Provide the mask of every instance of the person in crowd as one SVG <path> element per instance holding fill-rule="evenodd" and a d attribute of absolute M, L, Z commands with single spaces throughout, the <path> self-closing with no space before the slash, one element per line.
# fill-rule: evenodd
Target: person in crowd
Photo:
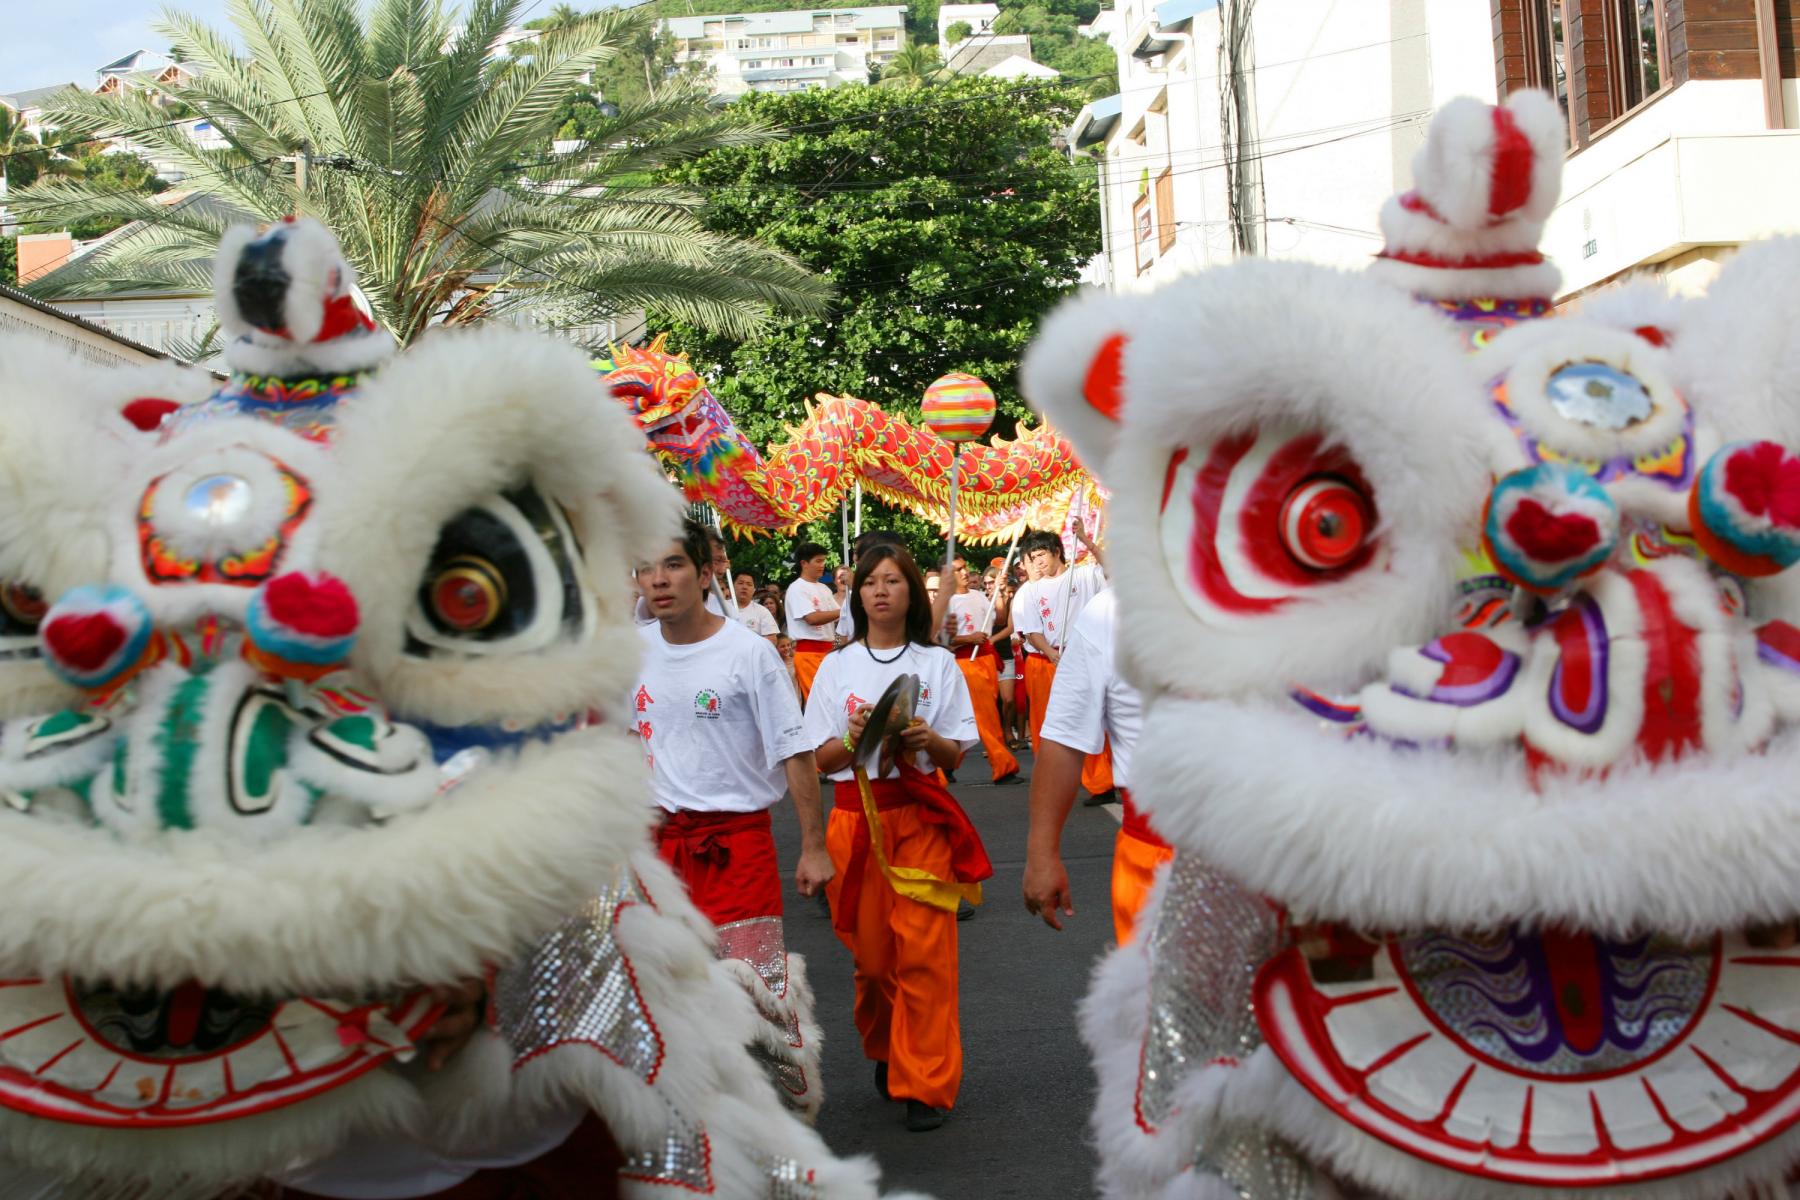
<path fill-rule="evenodd" d="M 940 596 L 942 581 L 938 575 L 924 576 L 926 592 L 931 608 L 935 610 Z"/>
<path fill-rule="evenodd" d="M 778 652 L 740 623 L 710 612 L 703 601 L 711 573 L 711 558 L 704 528 L 690 521 L 681 539 L 671 543 L 663 557 L 638 568 L 638 584 L 658 623 L 641 631 L 644 657 L 631 703 L 651 770 L 652 794 L 664 817 L 657 833 L 658 850 L 683 878 L 698 908 L 717 924 L 780 916 L 782 900 L 770 810 L 786 791 L 792 793 L 802 841 L 794 879 L 801 895 L 812 896 L 835 872 L 824 844 L 823 815 L 812 748 L 804 735 L 801 711 Z"/>
<path fill-rule="evenodd" d="M 1008 611 L 1016 678 L 1015 695 L 1015 713 L 1019 743 L 1022 747 L 1030 744 L 1030 696 L 1025 684 L 1025 661 L 1027 649 L 1018 623 L 1019 597 L 1026 587 L 1037 578 L 1036 571 L 1022 554 L 1013 561 L 1008 580 L 1011 596 Z"/>
<path fill-rule="evenodd" d="M 995 785 L 1018 784 L 1020 764 L 1009 748 L 1000 716 L 998 657 L 994 649 L 992 631 L 992 601 L 988 595 L 970 589 L 968 566 L 963 556 L 953 559 L 954 591 L 949 600 L 946 627 L 952 651 L 968 687 L 980 737 L 989 760 L 992 780 Z"/>
<path fill-rule="evenodd" d="M 1073 805 L 1085 757 L 1111 746 L 1113 778 L 1124 807 L 1123 825 L 1116 836 L 1111 885 L 1115 937 L 1121 945 L 1130 939 L 1136 915 L 1147 899 L 1158 868 L 1175 854 L 1131 801 L 1130 763 L 1142 722 L 1142 702 L 1136 690 L 1120 676 L 1115 667 L 1116 595 L 1109 589 L 1094 598 L 1074 623 L 1068 645 L 1056 670 L 1033 772 L 1030 799 L 1031 812 L 1023 890 L 1026 908 L 1060 931 L 1060 918 L 1075 915 L 1068 875 L 1060 854 L 1062 830 Z"/>
<path fill-rule="evenodd" d="M 804 725 L 820 766 L 835 782 L 834 805 L 827 828 L 827 845 L 837 872 L 828 889 L 835 931 L 855 960 L 855 1020 L 881 1095 L 906 1102 L 906 1128 L 921 1132 L 939 1128 L 956 1100 L 962 1073 L 958 991 L 958 941 L 955 908 L 993 870 L 974 828 L 936 774 L 955 767 L 978 735 L 966 685 L 949 651 L 933 644 L 933 624 L 920 571 L 903 547 L 878 543 L 858 560 L 851 592 L 854 640 L 824 659 L 807 702 Z M 853 772 L 854 753 L 877 700 L 893 680 L 908 673 L 921 681 L 915 719 L 900 732 L 890 766 L 870 763 L 870 794 L 865 801 Z"/>
<path fill-rule="evenodd" d="M 774 618 L 762 604 L 756 602 L 756 584 L 753 574 L 748 571 L 738 571 L 732 580 L 736 619 L 757 635 L 763 637 L 773 644 L 779 632 L 779 628 Z"/>
<path fill-rule="evenodd" d="M 1005 559 L 995 559 L 984 575 L 984 589 L 995 609 L 994 627 L 989 642 L 996 654 L 997 690 L 1000 705 L 1002 729 L 1009 749 L 1015 749 L 1024 742 L 1026 735 L 1018 713 L 1015 696 L 1017 675 L 1011 610 L 1013 593 L 1009 583 L 1010 573 L 1004 569 Z"/>
<path fill-rule="evenodd" d="M 723 535 L 715 526 L 705 526 L 710 558 L 710 572 L 713 586 L 708 589 L 708 595 L 717 602 L 719 614 L 736 619 L 738 606 L 732 583 L 732 573 L 727 546 Z"/>
<path fill-rule="evenodd" d="M 1014 599 L 1013 620 L 1025 643 L 1024 675 L 1030 710 L 1029 723 L 1034 755 L 1038 751 L 1046 708 L 1057 665 L 1069 629 L 1086 606 L 1106 585 L 1100 553 L 1083 526 L 1077 523 L 1077 539 L 1095 555 L 1096 563 L 1070 568 L 1066 563 L 1061 538 L 1052 532 L 1036 531 L 1022 540 L 1021 551 L 1038 576 Z M 1082 770 L 1082 785 L 1089 791 L 1089 804 L 1112 803 L 1116 795 L 1105 752 L 1089 755 Z"/>
<path fill-rule="evenodd" d="M 833 588 L 821 581 L 826 569 L 826 548 L 818 543 L 801 542 L 795 550 L 798 576 L 788 587 L 785 598 L 786 631 L 795 645 L 795 673 L 803 700 L 809 694 L 813 679 L 824 657 L 833 649 L 832 630 L 840 615 L 840 606 Z"/>
<path fill-rule="evenodd" d="M 797 680 L 794 673 L 794 643 L 785 633 L 781 633 L 776 636 L 774 643 L 778 653 L 784 665 L 790 682 L 794 689 L 797 698 L 799 693 Z"/>
<path fill-rule="evenodd" d="M 784 619 L 784 600 L 781 588 L 773 583 L 766 583 L 760 588 L 758 594 L 758 600 L 769 612 L 779 626 Z"/>

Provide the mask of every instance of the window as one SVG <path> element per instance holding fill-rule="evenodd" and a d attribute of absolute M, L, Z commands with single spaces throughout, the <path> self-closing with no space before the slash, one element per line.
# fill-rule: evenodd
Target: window
<path fill-rule="evenodd" d="M 1172 173 L 1168 168 L 1155 181 L 1155 219 L 1158 238 L 1158 253 L 1165 253 L 1175 244 L 1177 227 L 1174 209 L 1174 193 Z"/>
<path fill-rule="evenodd" d="M 1133 223 L 1137 273 L 1142 274 L 1154 264 L 1156 255 L 1152 247 L 1153 221 L 1149 195 L 1140 195 L 1133 205 Z"/>
<path fill-rule="evenodd" d="M 1500 70 L 1507 89 L 1523 86 L 1544 88 L 1556 96 L 1569 121 L 1569 146 L 1579 150 L 1607 127 L 1659 93 L 1671 77 L 1666 0 L 1499 0 Z M 1516 49 L 1506 49 L 1506 27 L 1515 12 L 1520 32 Z M 1690 42 L 1695 35 L 1695 16 L 1688 13 Z M 1522 51 L 1522 59 L 1505 57 Z"/>

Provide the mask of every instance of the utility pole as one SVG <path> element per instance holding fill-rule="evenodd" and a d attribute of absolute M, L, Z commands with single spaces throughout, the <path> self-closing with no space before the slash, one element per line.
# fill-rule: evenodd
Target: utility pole
<path fill-rule="evenodd" d="M 302 141 L 299 148 L 299 153 L 295 157 L 295 182 L 297 191 L 302 198 L 307 194 L 309 173 L 311 165 L 312 153 L 310 142 Z"/>

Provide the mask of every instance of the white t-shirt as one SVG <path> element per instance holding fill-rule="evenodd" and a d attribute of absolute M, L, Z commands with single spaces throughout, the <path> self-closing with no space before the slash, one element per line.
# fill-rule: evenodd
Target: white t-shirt
<path fill-rule="evenodd" d="M 852 606 L 847 599 L 841 606 L 838 619 L 835 626 L 836 635 L 848 641 L 854 637 L 854 620 Z"/>
<path fill-rule="evenodd" d="M 763 604 L 754 602 L 736 609 L 736 620 L 759 636 L 770 638 L 777 636 L 779 629 L 774 619 Z"/>
<path fill-rule="evenodd" d="M 1109 589 L 1093 599 L 1074 623 L 1069 644 L 1057 666 L 1040 736 L 1088 754 L 1100 753 L 1106 737 L 1110 737 L 1113 779 L 1119 787 L 1130 787 L 1130 763 L 1142 723 L 1142 696 L 1115 670 L 1116 595 Z"/>
<path fill-rule="evenodd" d="M 1015 599 L 1012 610 L 1016 631 L 1023 638 L 1032 633 L 1039 633 L 1048 644 L 1060 650 L 1064 645 L 1066 633 L 1093 598 L 1106 588 L 1105 574 L 1096 566 L 1086 565 L 1067 569 L 1058 576 L 1031 581 L 1022 588 Z"/>
<path fill-rule="evenodd" d="M 938 734 L 961 744 L 965 751 L 974 745 L 979 736 L 966 683 L 950 652 L 940 647 L 910 644 L 890 663 L 877 662 L 862 642 L 854 642 L 824 657 L 811 688 L 804 717 L 805 739 L 811 749 L 842 738 L 848 733 L 850 712 L 876 702 L 894 679 L 904 674 L 918 674 L 922 686 L 916 714 Z M 853 780 L 854 771 L 848 766 L 829 776 L 835 780 Z M 920 770 L 932 770 L 926 755 L 917 755 Z M 879 651 L 883 659 L 895 656 L 895 649 Z M 888 777 L 898 776 L 897 766 L 889 768 Z"/>
<path fill-rule="evenodd" d="M 990 601 L 984 593 L 972 590 L 966 593 L 952 595 L 949 604 L 949 613 L 955 617 L 956 636 L 961 637 L 992 631 L 993 623 L 988 620 Z M 959 657 L 970 657 L 981 652 L 981 648 L 978 644 L 973 646 L 964 646 L 957 649 Z"/>
<path fill-rule="evenodd" d="M 634 722 L 652 769 L 652 796 L 666 811 L 757 812 L 772 806 L 786 790 L 784 760 L 814 747 L 803 735 L 801 711 L 784 663 L 771 645 L 738 622 L 726 621 L 719 631 L 703 641 L 683 646 L 665 642 L 660 626 L 643 629 L 644 659 L 631 701 Z"/>
<path fill-rule="evenodd" d="M 837 610 L 839 606 L 833 589 L 823 583 L 797 579 L 788 588 L 785 594 L 785 612 L 788 636 L 797 642 L 804 640 L 830 641 L 832 637 L 832 624 L 809 624 L 803 619 L 805 614 Z"/>

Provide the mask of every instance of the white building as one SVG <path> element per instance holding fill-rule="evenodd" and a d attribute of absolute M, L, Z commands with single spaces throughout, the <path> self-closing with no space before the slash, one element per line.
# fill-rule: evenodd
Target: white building
<path fill-rule="evenodd" d="M 700 63 L 711 69 L 715 94 L 729 98 L 754 90 L 783 92 L 870 82 L 871 68 L 887 63 L 905 43 L 905 5 L 674 17 L 659 22 L 659 29 L 674 38 L 677 64 Z"/>
<path fill-rule="evenodd" d="M 946 59 L 949 55 L 950 45 L 947 38 L 947 32 L 952 25 L 962 22 L 969 26 L 972 35 L 979 35 L 989 30 L 1000 12 L 999 5 L 992 3 L 942 4 L 938 10 L 937 27 L 939 52 Z"/>
<path fill-rule="evenodd" d="M 1095 21 L 1118 55 L 1120 91 L 1083 109 L 1070 133 L 1074 147 L 1100 156 L 1104 251 L 1089 272 L 1092 283 L 1133 290 L 1234 257 L 1243 248 L 1266 255 L 1356 266 L 1381 247 L 1375 217 L 1383 200 L 1410 185 L 1410 161 L 1435 107 L 1458 94 L 1495 99 L 1494 31 L 1488 5 L 1465 0 L 1398 0 L 1382 5 L 1309 0 L 1255 7 L 1238 54 L 1221 56 L 1221 32 L 1244 7 L 1242 0 L 1121 0 L 1111 21 Z M 1226 136 L 1221 115 L 1222 90 L 1234 96 L 1243 132 Z"/>
<path fill-rule="evenodd" d="M 1544 249 L 1563 271 L 1566 298 L 1636 273 L 1654 272 L 1688 293 L 1703 290 L 1736 245 L 1775 234 L 1800 231 L 1800 115 L 1796 92 L 1796 48 L 1800 22 L 1786 4 L 1743 3 L 1681 4 L 1673 0 L 1632 0 L 1638 27 L 1571 9 L 1566 21 L 1543 0 L 1495 0 L 1493 66 L 1503 92 L 1530 86 L 1551 88 L 1562 102 L 1569 125 L 1562 199 L 1549 221 Z"/>
<path fill-rule="evenodd" d="M 79 86 L 73 83 L 65 83 L 0 95 L 0 104 L 12 112 L 32 135 L 41 139 L 45 129 L 43 117 L 48 104 L 62 93 L 71 89 L 79 91 Z"/>
<path fill-rule="evenodd" d="M 1013 54 L 983 71 L 982 75 L 986 77 L 1013 79 L 1051 79 L 1060 77 L 1061 73 L 1055 69 L 1039 63 L 1026 56 Z"/>

